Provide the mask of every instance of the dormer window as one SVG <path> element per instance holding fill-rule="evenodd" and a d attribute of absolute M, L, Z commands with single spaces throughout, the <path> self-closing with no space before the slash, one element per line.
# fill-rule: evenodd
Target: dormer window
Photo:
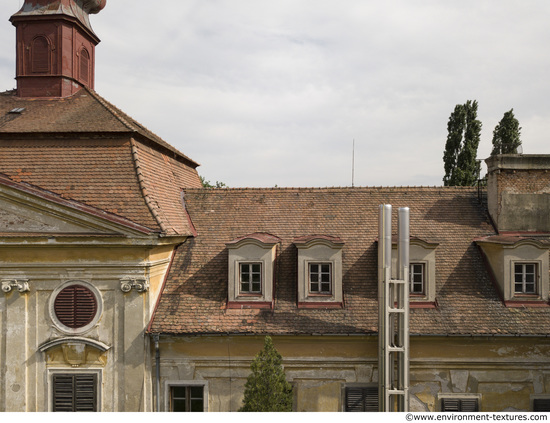
<path fill-rule="evenodd" d="M 342 272 L 342 249 L 344 242 L 339 238 L 323 235 L 313 235 L 295 239 L 294 243 L 298 251 L 298 307 L 339 308 L 343 307 Z"/>
<path fill-rule="evenodd" d="M 228 308 L 272 308 L 273 304 L 274 280 L 274 266 L 277 249 L 280 239 L 267 233 L 254 233 L 232 240 L 226 244 L 228 251 Z"/>
<path fill-rule="evenodd" d="M 421 239 L 417 237 L 411 237 L 409 243 L 409 298 L 411 307 L 420 308 L 435 308 L 436 278 L 436 249 L 439 244 Z M 397 278 L 397 236 L 392 238 L 392 253 L 393 269 L 392 278 Z"/>
<path fill-rule="evenodd" d="M 240 269 L 239 271 L 240 275 L 240 294 L 247 295 L 261 295 L 262 291 L 262 263 L 261 262 L 257 263 L 239 263 Z"/>
<path fill-rule="evenodd" d="M 514 294 L 536 294 L 537 278 L 537 263 L 514 263 Z"/>
<path fill-rule="evenodd" d="M 328 262 L 329 263 L 309 263 L 309 293 L 313 295 L 317 294 L 324 295 L 331 295 L 332 291 L 332 263 Z"/>
<path fill-rule="evenodd" d="M 410 295 L 423 295 L 425 292 L 425 278 L 426 280 L 425 271 L 426 263 L 410 263 L 409 277 L 410 287 Z"/>
<path fill-rule="evenodd" d="M 516 234 L 502 234 L 483 238 L 476 241 L 488 262 L 493 279 L 505 304 L 510 307 L 541 306 L 548 306 L 549 276 L 549 256 L 548 251 L 550 247 L 547 237 L 525 234 Z"/>

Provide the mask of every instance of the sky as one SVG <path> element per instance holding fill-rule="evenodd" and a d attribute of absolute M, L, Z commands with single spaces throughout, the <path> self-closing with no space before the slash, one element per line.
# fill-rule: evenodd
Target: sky
<path fill-rule="evenodd" d="M 513 108 L 521 127 L 524 154 L 550 154 L 550 1 L 470 0 L 453 1 L 429 0 L 270 0 L 108 0 L 105 9 L 91 17 L 92 28 L 102 41 L 96 49 L 96 92 L 201 165 L 197 171 L 210 182 L 220 181 L 231 187 L 434 186 L 441 186 L 444 173 L 442 160 L 447 134 L 447 123 L 455 105 L 478 100 L 478 117 L 483 124 L 478 159 L 489 157 L 493 130 L 506 112 Z M 0 15 L 0 91 L 15 88 L 15 30 L 8 18 L 20 8 L 23 0 L 3 0 Z"/>

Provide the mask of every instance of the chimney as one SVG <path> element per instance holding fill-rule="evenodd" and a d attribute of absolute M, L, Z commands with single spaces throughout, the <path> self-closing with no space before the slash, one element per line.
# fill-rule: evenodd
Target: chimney
<path fill-rule="evenodd" d="M 537 155 L 505 154 L 492 156 L 485 160 L 488 168 L 488 206 L 489 212 L 499 232 L 550 232 L 550 155 Z"/>
<path fill-rule="evenodd" d="M 89 14 L 97 13 L 106 5 L 106 0 L 25 0 L 21 9 L 9 19 L 16 28 L 16 67 L 17 95 L 21 97 L 35 97 L 58 98 L 70 96 L 84 86 L 94 90 L 95 66 L 95 47 L 100 41 L 91 28 Z"/>

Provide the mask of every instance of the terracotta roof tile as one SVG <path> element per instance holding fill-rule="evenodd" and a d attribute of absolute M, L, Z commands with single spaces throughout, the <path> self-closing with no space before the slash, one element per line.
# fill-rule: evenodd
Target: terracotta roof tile
<path fill-rule="evenodd" d="M 13 92 L 0 93 L 0 172 L 17 182 L 25 182 L 60 195 L 65 198 L 75 200 L 120 216 L 156 231 L 163 232 L 168 235 L 193 235 L 182 200 L 181 192 L 184 187 L 200 187 L 201 183 L 195 168 L 195 163 L 98 96 L 95 92 L 83 89 L 72 97 L 60 99 L 23 99 L 15 97 Z"/>
<path fill-rule="evenodd" d="M 483 208 L 478 202 L 476 190 L 459 188 L 331 188 L 325 189 L 242 189 L 186 190 L 186 206 L 199 235 L 179 247 L 150 331 L 177 334 L 233 333 L 310 334 L 363 334 L 377 332 L 377 253 L 378 209 L 380 204 L 388 203 L 396 207 L 409 206 L 411 218 L 411 236 L 436 242 L 436 293 L 438 309 L 411 309 L 410 324 L 412 334 L 457 334 L 480 335 L 503 334 L 547 334 L 550 326 L 550 308 L 514 309 L 504 307 L 491 282 L 481 256 L 473 240 L 480 237 L 495 234 Z M 226 309 L 228 255 L 225 243 L 246 233 L 265 232 L 282 239 L 277 254 L 274 310 L 242 310 Z M 297 250 L 293 242 L 296 238 L 320 233 L 342 239 L 344 309 L 298 309 L 296 295 Z"/>

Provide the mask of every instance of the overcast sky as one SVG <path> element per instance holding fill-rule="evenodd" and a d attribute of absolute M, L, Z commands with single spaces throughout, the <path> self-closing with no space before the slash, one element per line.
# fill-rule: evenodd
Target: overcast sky
<path fill-rule="evenodd" d="M 444 149 L 449 116 L 456 104 L 476 99 L 479 104 L 478 117 L 483 123 L 478 159 L 485 159 L 490 154 L 492 133 L 505 112 L 512 108 L 522 127 L 523 153 L 550 153 L 550 0 L 375 1 L 365 0 L 164 0 L 157 2 L 142 0 L 108 0 L 105 10 L 91 17 L 93 29 L 102 41 L 96 49 L 96 91 L 201 165 L 198 172 L 212 182 L 221 181 L 231 187 L 254 186 L 350 186 L 352 182 L 352 146 L 355 139 L 355 186 L 442 185 Z M 22 0 L 3 0 L 0 15 L 0 89 L 15 88 L 15 29 L 7 19 L 20 8 Z"/>

